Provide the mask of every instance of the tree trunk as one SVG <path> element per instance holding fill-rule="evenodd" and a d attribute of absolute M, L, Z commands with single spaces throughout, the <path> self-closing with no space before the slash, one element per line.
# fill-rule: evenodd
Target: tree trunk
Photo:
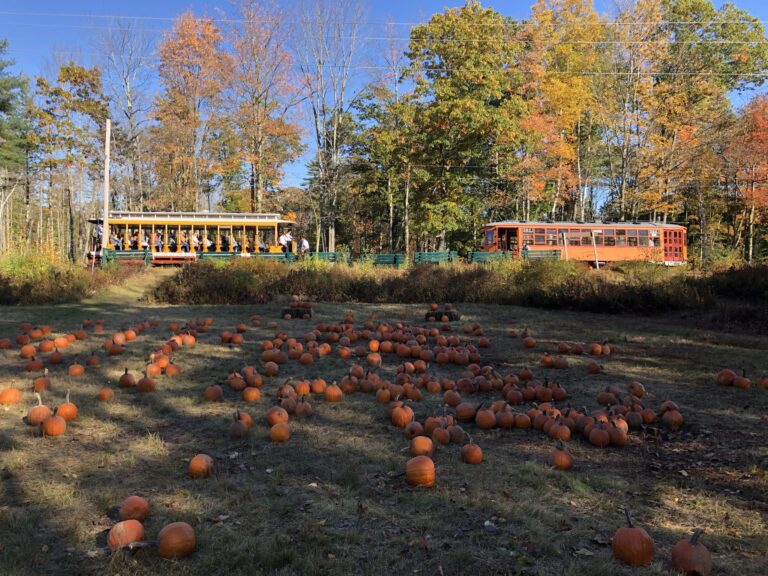
<path fill-rule="evenodd" d="M 75 214 L 72 196 L 72 187 L 71 185 L 66 188 L 66 194 L 68 214 L 68 255 L 71 262 L 76 262 L 77 258 L 77 249 L 75 229 Z"/>
<path fill-rule="evenodd" d="M 700 239 L 701 245 L 700 250 L 700 254 L 702 262 L 706 262 L 709 258 L 709 251 L 707 225 L 708 227 L 704 198 L 704 192 L 701 183 L 697 183 L 697 205 L 699 218 L 700 232 Z"/>
<path fill-rule="evenodd" d="M 747 259 L 750 264 L 753 260 L 754 240 L 754 233 L 755 211 L 755 204 L 753 203 L 750 208 L 749 216 L 748 235 L 748 250 Z M 754 187 L 755 185 L 753 180 L 752 186 L 754 194 Z"/>
<path fill-rule="evenodd" d="M 387 178 L 387 186 L 388 204 L 389 212 L 388 235 L 389 251 L 394 253 L 394 197 L 392 191 L 392 178 L 390 173 Z"/>
<path fill-rule="evenodd" d="M 404 239 L 406 259 L 410 260 L 410 226 L 409 207 L 410 185 L 411 183 L 410 166 L 407 166 L 404 201 Z"/>

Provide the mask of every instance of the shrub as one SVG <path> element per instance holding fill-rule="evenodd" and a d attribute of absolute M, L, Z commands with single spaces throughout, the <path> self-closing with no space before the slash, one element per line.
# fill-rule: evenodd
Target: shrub
<path fill-rule="evenodd" d="M 339 265 L 309 260 L 292 265 L 249 259 L 238 259 L 221 265 L 202 262 L 188 264 L 176 276 L 161 283 L 151 295 L 155 300 L 175 304 L 244 304 L 269 301 L 276 295 L 298 294 L 315 300 L 337 302 L 403 303 L 450 302 L 514 304 L 551 308 L 563 308 L 608 313 L 632 312 L 651 313 L 669 310 L 696 308 L 711 304 L 711 293 L 698 287 L 684 271 L 652 265 L 623 265 L 607 270 L 595 271 L 579 263 L 559 261 L 501 262 L 485 265 L 462 263 L 414 265 L 402 270 L 365 264 Z"/>
<path fill-rule="evenodd" d="M 40 253 L 19 252 L 6 254 L 0 257 L 0 305 L 19 305 L 52 304 L 78 301 L 91 294 L 97 289 L 121 282 L 134 273 L 134 269 L 112 265 L 91 271 L 83 265 L 59 260 Z"/>

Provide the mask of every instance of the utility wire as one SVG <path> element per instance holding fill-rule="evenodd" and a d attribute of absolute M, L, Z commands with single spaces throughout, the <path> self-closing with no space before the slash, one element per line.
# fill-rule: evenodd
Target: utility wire
<path fill-rule="evenodd" d="M 177 17 L 152 16 L 138 15 L 98 14 L 47 12 L 0 11 L 0 15 L 11 16 L 36 17 L 65 18 L 123 19 L 157 21 L 174 21 Z M 703 25 L 707 26 L 741 24 L 768 24 L 768 20 L 759 20 L 755 19 L 743 20 L 641 20 L 621 21 L 617 20 L 602 22 L 603 25 L 620 25 L 624 26 L 645 25 Z M 429 22 L 413 22 L 371 21 L 355 22 L 348 22 L 361 25 L 423 26 Z M 241 18 L 209 18 L 216 22 L 228 22 L 235 23 L 248 21 Z M 301 21 L 289 20 L 282 20 L 286 23 L 297 24 Z M 481 26 L 485 24 L 471 22 L 466 24 Z"/>
<path fill-rule="evenodd" d="M 539 73 L 543 76 L 551 75 L 596 77 L 603 76 L 653 76 L 657 77 L 698 76 L 709 76 L 714 77 L 735 75 L 733 72 L 687 71 L 670 72 L 649 70 L 627 71 L 603 71 L 585 70 L 581 71 L 559 70 L 545 70 Z M 496 68 L 417 68 L 416 72 L 461 73 L 495 73 L 506 70 L 510 71 L 515 69 L 509 66 Z M 48 54 L 64 56 L 68 55 L 81 56 L 109 56 L 109 54 L 101 52 L 94 52 L 54 50 L 50 51 L 30 49 L 9 48 L 6 52 L 18 52 Z M 382 65 L 342 65 L 324 64 L 320 66 L 312 65 L 312 68 L 321 67 L 325 69 L 335 69 L 381 71 L 390 71 L 393 67 Z M 739 72 L 737 76 L 748 77 L 763 77 L 768 75 L 768 69 L 760 71 L 751 71 Z M 142 58 L 142 60 L 155 62 L 159 61 L 159 57 L 153 56 Z M 399 66 L 398 71 L 406 71 L 409 66 Z M 293 67 L 298 70 L 298 66 Z"/>

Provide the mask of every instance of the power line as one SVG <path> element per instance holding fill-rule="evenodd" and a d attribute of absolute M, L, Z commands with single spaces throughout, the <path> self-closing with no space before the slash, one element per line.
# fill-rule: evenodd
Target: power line
<path fill-rule="evenodd" d="M 135 15 L 101 14 L 68 13 L 56 12 L 36 12 L 0 11 L 0 15 L 30 17 L 71 18 L 119 19 L 158 21 L 174 21 L 178 16 L 157 16 Z M 603 25 L 617 25 L 628 26 L 653 24 L 658 25 L 704 25 L 708 26 L 717 25 L 748 24 L 768 24 L 768 20 L 751 19 L 747 20 L 676 20 L 658 19 L 660 20 L 635 20 L 621 21 L 617 20 L 602 22 Z M 350 21 L 349 23 L 368 25 L 419 26 L 428 24 L 428 22 L 367 21 L 355 22 Z M 246 22 L 246 19 L 238 18 L 220 18 L 208 17 L 211 21 L 220 22 Z M 470 22 L 466 24 L 481 26 L 485 24 Z M 294 20 L 283 21 L 287 23 L 299 23 Z"/>
<path fill-rule="evenodd" d="M 661 39 L 653 40 L 559 40 L 556 45 L 614 46 L 643 45 L 744 45 L 755 46 L 768 44 L 768 39 L 759 41 L 741 40 L 686 40 Z M 13 22 L 6 25 L 10 27 L 19 26 L 25 27 L 83 29 L 88 30 L 112 30 L 116 27 L 109 25 L 105 25 L 46 23 L 37 23 Z M 372 36 L 356 36 L 340 36 L 340 40 L 353 40 L 379 42 L 389 42 L 393 41 L 410 42 L 412 37 Z M 488 39 L 478 38 L 428 37 L 427 42 L 442 42 L 481 43 L 488 42 Z M 168 32 L 170 28 L 132 28 L 131 30 L 136 32 L 163 33 Z M 519 39 L 517 35 L 513 35 L 513 39 Z"/>
<path fill-rule="evenodd" d="M 581 71 L 561 70 L 543 70 L 540 75 L 585 76 L 589 77 L 608 76 L 653 76 L 657 77 L 696 76 L 709 76 L 714 77 L 735 75 L 733 72 L 688 71 L 670 72 L 649 70 L 633 71 L 603 71 L 585 70 Z M 422 68 L 417 70 L 421 72 L 458 73 L 493 73 L 512 69 L 503 67 L 495 68 L 446 68 Z M 87 52 L 75 50 L 54 50 L 50 51 L 31 49 L 15 49 L 7 49 L 8 52 L 20 52 L 46 54 L 52 54 L 62 56 L 70 55 L 79 56 L 109 56 L 109 54 L 101 52 Z M 320 67 L 327 69 L 338 69 L 380 71 L 390 71 L 393 67 L 382 65 L 341 65 L 325 64 Z M 748 77 L 763 77 L 768 75 L 768 70 L 739 72 L 737 76 Z M 140 58 L 146 61 L 158 62 L 160 58 L 155 56 Z M 398 70 L 405 71 L 408 67 L 399 65 Z M 298 69 L 297 65 L 293 67 Z"/>
<path fill-rule="evenodd" d="M 558 40 L 557 45 L 637 45 L 648 44 L 675 45 L 679 44 L 692 45 L 759 45 L 768 44 L 768 39 L 762 40 L 710 40 L 706 39 L 686 40 L 660 39 L 658 40 Z M 6 23 L 11 27 L 16 26 L 50 28 L 90 29 L 97 30 L 111 30 L 116 27 L 109 25 L 19 22 Z M 341 40 L 382 41 L 398 41 L 407 42 L 411 41 L 411 37 L 395 36 L 341 36 Z M 458 39 L 454 37 L 439 37 L 428 36 L 427 41 L 474 43 L 486 42 L 489 40 L 482 38 L 466 38 Z M 165 33 L 170 30 L 166 28 L 134 28 L 132 30 L 138 32 Z M 516 32 L 511 38 L 516 39 L 523 38 Z M 235 22 L 245 22 L 245 20 L 231 20 Z"/>

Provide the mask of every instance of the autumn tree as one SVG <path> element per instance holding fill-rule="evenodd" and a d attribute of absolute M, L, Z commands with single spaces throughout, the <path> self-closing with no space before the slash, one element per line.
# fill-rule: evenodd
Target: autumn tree
<path fill-rule="evenodd" d="M 732 131 L 728 133 L 728 142 L 725 151 L 725 156 L 730 165 L 739 200 L 741 217 L 746 233 L 746 257 L 749 262 L 753 261 L 754 255 L 756 223 L 765 222 L 768 216 L 768 96 L 762 95 L 752 99 L 737 118 Z"/>
<path fill-rule="evenodd" d="M 101 169 L 101 149 L 105 123 L 108 113 L 107 100 L 102 91 L 101 75 L 98 68 L 87 68 L 70 62 L 59 67 L 57 80 L 53 83 L 42 77 L 36 78 L 36 95 L 38 103 L 33 110 L 33 128 L 29 134 L 40 176 L 38 184 L 38 244 L 46 243 L 52 250 L 60 250 L 74 262 L 84 248 L 84 216 L 78 208 L 93 200 L 93 195 L 87 196 L 88 183 L 97 179 Z M 47 228 L 43 229 L 45 212 L 47 215 Z"/>
<path fill-rule="evenodd" d="M 203 194 L 212 195 L 208 184 L 213 175 L 212 140 L 216 116 L 224 85 L 232 70 L 232 57 L 222 49 L 222 33 L 212 18 L 198 17 L 188 11 L 175 20 L 171 31 L 165 34 L 158 48 L 159 62 L 159 77 L 162 91 L 155 99 L 154 116 L 157 123 L 152 130 L 154 165 L 158 186 L 151 198 L 152 208 L 183 210 L 200 210 Z"/>
<path fill-rule="evenodd" d="M 233 63 L 230 77 L 221 81 L 228 86 L 222 101 L 227 114 L 224 120 L 231 128 L 235 136 L 236 150 L 235 158 L 245 169 L 248 194 L 248 207 L 251 212 L 264 211 L 266 190 L 277 187 L 282 177 L 282 166 L 297 157 L 302 149 L 299 125 L 290 116 L 301 98 L 299 81 L 292 72 L 292 58 L 285 45 L 286 26 L 279 8 L 265 0 L 242 0 L 239 6 L 239 14 L 226 31 L 228 43 L 232 48 Z"/>

